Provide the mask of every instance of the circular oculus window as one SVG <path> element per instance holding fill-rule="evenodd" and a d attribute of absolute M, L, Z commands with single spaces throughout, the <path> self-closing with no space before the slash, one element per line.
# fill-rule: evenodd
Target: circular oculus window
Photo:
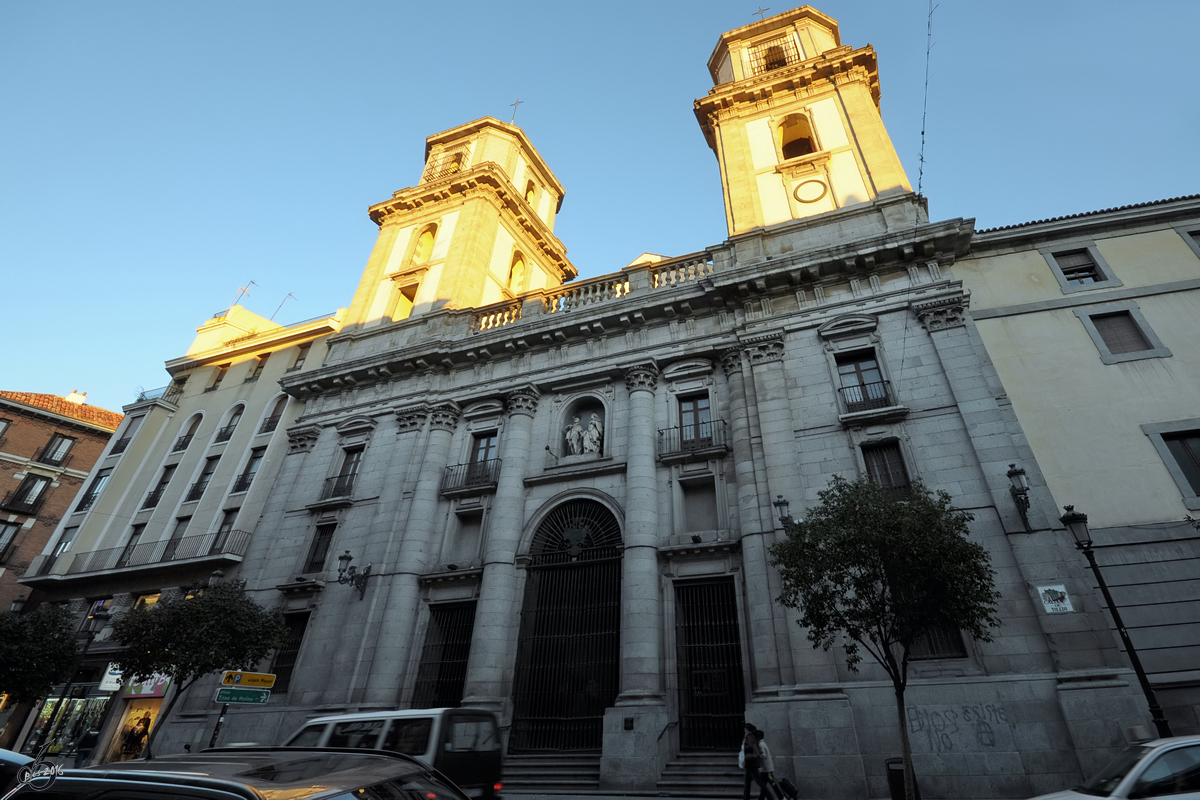
<path fill-rule="evenodd" d="M 802 203 L 813 203 L 822 199 L 828 193 L 828 187 L 824 182 L 817 180 L 809 180 L 803 182 L 796 186 L 793 193 L 796 200 Z"/>

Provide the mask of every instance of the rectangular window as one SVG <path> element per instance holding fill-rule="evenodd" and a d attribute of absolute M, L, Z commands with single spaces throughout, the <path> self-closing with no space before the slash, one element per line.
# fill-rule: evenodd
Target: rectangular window
<path fill-rule="evenodd" d="M 240 509 L 232 509 L 224 511 L 222 519 L 217 531 L 215 538 L 209 552 L 211 554 L 222 553 L 234 528 L 234 525 Z"/>
<path fill-rule="evenodd" d="M 245 380 L 247 382 L 257 381 L 263 372 L 269 358 L 269 354 L 263 354 L 256 357 L 251 371 Z"/>
<path fill-rule="evenodd" d="M 430 605 L 430 617 L 418 670 L 412 706 L 416 708 L 457 707 L 461 704 L 477 603 L 473 602 Z"/>
<path fill-rule="evenodd" d="M 349 497 L 352 493 L 356 476 L 360 466 L 364 448 L 360 446 L 345 450 L 342 464 L 338 474 L 332 478 L 327 479 L 326 490 L 322 499 Z"/>
<path fill-rule="evenodd" d="M 62 465 L 66 461 L 68 453 L 77 439 L 56 433 L 52 436 L 50 441 L 37 457 L 39 462 L 56 466 Z"/>
<path fill-rule="evenodd" d="M 142 557 L 144 554 L 135 552 L 138 548 L 146 526 L 145 524 L 138 524 L 133 526 L 128 540 L 116 564 L 117 568 L 129 565 L 130 563 L 137 564 L 143 563 Z"/>
<path fill-rule="evenodd" d="M 14 522 L 2 522 L 0 525 L 0 564 L 6 564 L 12 551 L 15 550 L 15 542 L 17 534 L 22 529 L 22 524 Z"/>
<path fill-rule="evenodd" d="M 1168 452 L 1172 456 L 1184 479 L 1194 495 L 1200 495 L 1200 430 L 1163 434 L 1162 439 Z"/>
<path fill-rule="evenodd" d="M 286 692 L 290 685 L 309 620 L 311 611 L 299 613 L 285 614 L 284 620 L 287 631 L 287 636 L 284 643 L 274 655 L 270 671 L 277 676 L 272 690 L 277 693 Z"/>
<path fill-rule="evenodd" d="M 337 527 L 335 523 L 317 525 L 313 541 L 303 569 L 303 573 L 323 572 L 334 533 Z"/>
<path fill-rule="evenodd" d="M 890 441 L 885 443 L 862 445 L 862 451 L 868 473 L 873 481 L 891 493 L 896 500 L 904 500 L 909 496 L 910 482 L 898 442 Z"/>
<path fill-rule="evenodd" d="M 181 557 L 187 557 L 195 554 L 187 552 L 180 553 L 179 548 L 180 542 L 183 538 L 191 520 L 190 516 L 177 518 L 175 525 L 165 547 L 162 559 L 164 561 L 170 561 L 175 559 L 178 554 Z"/>
<path fill-rule="evenodd" d="M 12 423 L 12 421 L 7 419 L 0 419 L 0 441 L 3 441 L 8 430 Z"/>
<path fill-rule="evenodd" d="M 1170 357 L 1171 353 L 1158 338 L 1133 300 L 1099 306 L 1095 306 L 1073 310 L 1098 350 L 1103 364 L 1114 364 L 1141 359 Z"/>
<path fill-rule="evenodd" d="M 1093 241 L 1086 241 L 1066 245 L 1062 244 L 1040 247 L 1039 250 L 1050 267 L 1064 294 L 1101 288 L 1119 287 L 1123 284 L 1117 279 Z"/>
<path fill-rule="evenodd" d="M 681 429 L 681 442 L 683 449 L 688 450 L 712 446 L 713 438 L 710 405 L 710 400 L 707 394 L 688 397 L 679 398 L 679 409 Z"/>
<path fill-rule="evenodd" d="M 109 454 L 112 455 L 123 453 L 127 448 L 132 439 L 139 429 L 144 419 L 145 414 L 129 419 L 121 438 L 114 442 L 113 446 Z"/>
<path fill-rule="evenodd" d="M 98 614 L 106 618 L 111 612 L 113 608 L 113 598 L 109 597 L 93 600 L 85 617 L 81 625 L 81 630 L 90 631 L 97 631 L 107 623 L 104 619 L 96 619 Z"/>
<path fill-rule="evenodd" d="M 873 350 L 837 355 L 836 362 L 841 385 L 840 390 L 847 413 L 852 413 L 886 407 L 892 404 L 889 393 Z"/>
<path fill-rule="evenodd" d="M 692 532 L 713 530 L 719 527 L 715 482 L 711 479 L 706 480 L 681 482 L 684 523 L 684 532 Z"/>
<path fill-rule="evenodd" d="M 103 491 L 113 472 L 113 468 L 104 468 L 97 473 L 86 493 L 78 505 L 75 510 L 76 513 L 85 511 L 91 508 L 95 501 Z"/>
<path fill-rule="evenodd" d="M 419 287 L 419 283 L 410 283 L 408 284 L 394 286 L 385 311 L 384 320 L 400 321 L 408 318 L 412 312 Z"/>
<path fill-rule="evenodd" d="M 210 384 L 204 391 L 209 392 L 217 390 L 221 384 L 230 366 L 228 363 L 216 367 L 216 371 Z"/>
<path fill-rule="evenodd" d="M 78 526 L 65 528 L 52 554 L 55 558 L 70 550 L 78 530 Z"/>
<path fill-rule="evenodd" d="M 19 487 L 4 498 L 3 507 L 13 512 L 32 515 L 38 512 L 45 497 L 45 491 L 51 483 L 51 478 L 37 475 L 26 475 Z"/>
<path fill-rule="evenodd" d="M 265 454 L 266 447 L 260 447 L 252 450 L 248 461 L 241 475 L 238 476 L 232 491 L 236 493 L 247 491 L 252 483 Z"/>
<path fill-rule="evenodd" d="M 288 371 L 295 371 L 301 369 L 305 362 L 309 353 L 312 344 L 302 344 L 292 365 Z"/>
<path fill-rule="evenodd" d="M 206 459 L 203 469 L 198 479 L 191 487 L 188 494 L 185 499 L 185 502 L 192 502 L 197 501 L 201 498 L 218 466 L 220 460 L 220 456 L 214 456 Z"/>
<path fill-rule="evenodd" d="M 159 481 L 155 487 L 147 497 L 145 502 L 141 508 L 155 508 L 161 499 L 176 469 L 176 465 L 169 465 L 164 468 Z"/>
<path fill-rule="evenodd" d="M 751 69 L 754 75 L 758 75 L 785 67 L 790 64 L 797 63 L 800 59 L 791 35 L 766 41 L 753 47 L 751 51 Z"/>
<path fill-rule="evenodd" d="M 909 657 L 912 661 L 954 658 L 964 658 L 968 655 L 960 632 L 956 629 L 949 628 L 935 630 L 913 641 L 910 648 Z"/>
<path fill-rule="evenodd" d="M 134 602 L 134 607 L 152 607 L 161 599 L 161 593 L 155 593 L 139 595 Z"/>

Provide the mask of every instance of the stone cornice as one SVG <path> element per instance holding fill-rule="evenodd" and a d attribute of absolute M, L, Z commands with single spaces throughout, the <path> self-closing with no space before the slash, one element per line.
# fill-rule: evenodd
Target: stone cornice
<path fill-rule="evenodd" d="M 449 176 L 397 191 L 390 200 L 372 206 L 368 212 L 372 220 L 381 227 L 392 218 L 422 210 L 427 206 L 450 201 L 458 205 L 464 198 L 487 198 L 520 227 L 539 251 L 559 273 L 559 279 L 565 282 L 575 278 L 579 272 L 566 257 L 566 248 L 508 179 L 507 175 L 495 162 L 487 161 Z"/>
<path fill-rule="evenodd" d="M 318 338 L 323 335 L 339 332 L 346 309 L 338 309 L 335 314 L 288 327 L 275 329 L 239 339 L 213 349 L 167 361 L 165 367 L 171 375 L 206 364 L 225 360 L 244 354 L 270 349 L 276 349 L 281 346 Z"/>

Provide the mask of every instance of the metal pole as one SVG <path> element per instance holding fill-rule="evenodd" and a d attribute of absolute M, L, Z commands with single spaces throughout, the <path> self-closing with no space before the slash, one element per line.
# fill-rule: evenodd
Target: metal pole
<path fill-rule="evenodd" d="M 1091 546 L 1080 547 L 1087 558 L 1112 617 L 1148 704 L 1151 715 L 1160 737 L 1164 738 L 1172 736 L 1171 730 L 1148 679 L 1132 642 L 1123 623 L 1117 607 L 1103 578 Z"/>
<path fill-rule="evenodd" d="M 208 747 L 211 748 L 215 747 L 217 742 L 218 734 L 225 720 L 230 705 L 226 703 L 222 705 L 218 720 L 211 735 Z"/>

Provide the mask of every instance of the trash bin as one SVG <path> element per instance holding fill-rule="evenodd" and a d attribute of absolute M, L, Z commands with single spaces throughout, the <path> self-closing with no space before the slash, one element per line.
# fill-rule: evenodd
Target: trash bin
<path fill-rule="evenodd" d="M 904 769 L 903 758 L 889 758 L 885 760 L 885 767 L 891 800 L 905 800 Z M 914 785 L 915 797 L 920 800 L 921 794 L 914 775 Z"/>

